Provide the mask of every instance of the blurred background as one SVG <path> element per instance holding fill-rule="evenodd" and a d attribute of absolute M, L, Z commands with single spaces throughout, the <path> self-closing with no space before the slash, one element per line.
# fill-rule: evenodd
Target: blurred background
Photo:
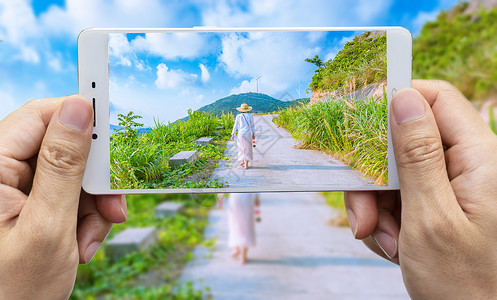
<path fill-rule="evenodd" d="M 0 0 L 0 120 L 31 99 L 61 96 L 77 93 L 77 35 L 82 29 L 90 27 L 189 27 L 201 25 L 231 26 L 369 26 L 392 25 L 407 27 L 413 34 L 413 78 L 442 79 L 453 82 L 474 105 L 493 130 L 497 132 L 495 117 L 497 104 L 497 0 L 429 0 L 411 1 L 389 0 L 320 1 L 276 0 L 257 1 L 211 0 L 136 1 L 132 0 L 88 1 L 68 0 L 45 1 L 37 0 Z M 257 228 L 259 235 L 258 250 L 254 250 L 252 263 L 242 267 L 232 263 L 226 255 L 225 215 L 212 207 L 216 200 L 214 196 L 166 195 L 128 196 L 128 222 L 114 227 L 108 239 L 128 228 L 154 227 L 157 233 L 157 241 L 145 249 L 114 258 L 105 243 L 89 266 L 80 266 L 73 299 L 251 299 L 292 298 L 389 299 L 407 298 L 398 268 L 379 260 L 365 250 L 361 243 L 354 241 L 349 229 L 338 227 L 347 225 L 342 193 L 326 193 L 321 195 L 297 194 L 269 194 L 262 197 L 261 213 L 264 221 Z M 165 217 L 158 217 L 155 206 L 164 202 L 180 203 L 181 207 Z M 299 217 L 306 214 L 305 207 L 314 207 L 318 215 L 312 224 Z M 286 249 L 280 239 L 277 253 L 273 253 L 275 237 L 286 232 L 290 237 Z M 328 234 L 341 239 L 320 238 L 319 234 Z M 288 223 L 269 220 L 285 216 Z M 203 273 L 202 266 L 207 266 L 211 273 Z M 264 205 L 277 202 L 286 204 L 277 206 Z M 302 207 L 295 203 L 300 200 L 307 205 Z M 325 273 L 315 273 L 323 265 Z M 317 238 L 312 240 L 301 236 Z"/>

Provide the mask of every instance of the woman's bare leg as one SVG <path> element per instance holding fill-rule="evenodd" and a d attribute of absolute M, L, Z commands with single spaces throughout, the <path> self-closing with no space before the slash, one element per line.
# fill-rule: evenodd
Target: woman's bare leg
<path fill-rule="evenodd" d="M 248 165 L 249 161 L 248 160 L 246 161 L 245 162 L 244 168 L 247 169 L 248 169 Z"/>
<path fill-rule="evenodd" d="M 247 257 L 248 247 L 244 247 L 242 248 L 242 252 L 241 261 L 239 261 L 243 264 L 245 264 L 247 261 Z"/>
<path fill-rule="evenodd" d="M 240 254 L 240 249 L 239 247 L 235 247 L 232 253 L 231 254 L 232 257 L 235 258 Z"/>

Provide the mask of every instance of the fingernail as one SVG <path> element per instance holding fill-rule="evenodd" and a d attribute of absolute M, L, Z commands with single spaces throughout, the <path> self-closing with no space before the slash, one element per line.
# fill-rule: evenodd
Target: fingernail
<path fill-rule="evenodd" d="M 125 195 L 122 195 L 121 198 L 121 211 L 123 215 L 125 220 L 127 220 L 127 208 L 126 199 Z"/>
<path fill-rule="evenodd" d="M 76 130 L 83 131 L 87 129 L 90 123 L 92 113 L 90 105 L 86 104 L 84 99 L 75 97 L 70 97 L 64 102 L 59 114 L 59 119 L 62 124 L 67 127 Z"/>
<path fill-rule="evenodd" d="M 389 235 L 386 233 L 382 231 L 377 231 L 373 234 L 373 238 L 376 243 L 389 258 L 392 259 L 397 253 L 397 241 Z"/>
<path fill-rule="evenodd" d="M 422 117 L 425 113 L 425 109 L 424 100 L 421 94 L 414 89 L 408 88 L 400 91 L 395 95 L 392 101 L 392 110 L 396 120 L 399 124 L 408 122 Z"/>
<path fill-rule="evenodd" d="M 90 262 L 94 256 L 101 245 L 101 243 L 95 241 L 88 246 L 84 254 L 84 259 L 86 264 Z"/>
<path fill-rule="evenodd" d="M 353 233 L 354 237 L 356 237 L 358 226 L 357 222 L 356 217 L 352 210 L 348 209 L 346 211 L 350 227 Z"/>

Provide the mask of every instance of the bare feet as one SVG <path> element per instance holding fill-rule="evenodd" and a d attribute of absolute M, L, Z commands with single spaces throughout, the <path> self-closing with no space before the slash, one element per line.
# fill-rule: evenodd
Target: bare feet
<path fill-rule="evenodd" d="M 231 254 L 232 258 L 236 258 L 240 255 L 240 251 L 238 247 L 236 247 L 232 252 Z"/>
<path fill-rule="evenodd" d="M 247 262 L 247 256 L 248 248 L 243 248 L 241 257 L 240 262 L 242 264 L 248 263 Z"/>
<path fill-rule="evenodd" d="M 248 161 L 246 161 L 244 165 L 244 168 L 247 169 L 248 169 Z"/>

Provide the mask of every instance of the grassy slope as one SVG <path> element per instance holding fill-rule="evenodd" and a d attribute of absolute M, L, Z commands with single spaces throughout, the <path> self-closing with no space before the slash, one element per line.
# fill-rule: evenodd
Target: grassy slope
<path fill-rule="evenodd" d="M 354 89 L 359 89 L 370 83 L 381 82 L 386 81 L 386 35 L 381 36 L 369 37 L 369 31 L 359 36 L 356 36 L 352 41 L 347 43 L 341 51 L 332 59 L 325 62 L 324 65 L 316 70 L 309 87 L 313 91 L 319 90 L 332 91 L 340 89 L 348 90 L 351 83 Z"/>
<path fill-rule="evenodd" d="M 419 36 L 413 42 L 413 77 L 427 79 L 442 79 L 452 82 L 470 100 L 485 100 L 492 96 L 497 95 L 497 41 L 497 9 L 486 11 L 482 10 L 473 15 L 463 14 L 467 4 L 462 2 L 450 11 L 440 13 L 436 20 L 424 25 Z"/>

